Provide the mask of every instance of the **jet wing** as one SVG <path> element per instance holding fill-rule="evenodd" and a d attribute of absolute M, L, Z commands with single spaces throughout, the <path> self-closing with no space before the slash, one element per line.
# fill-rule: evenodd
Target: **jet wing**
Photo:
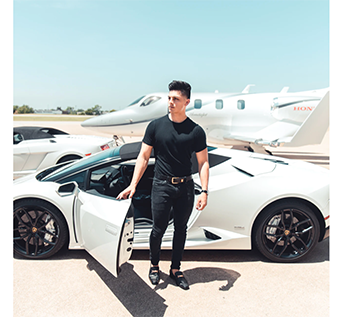
<path fill-rule="evenodd" d="M 293 136 L 294 134 L 300 126 L 292 123 L 279 121 L 272 124 L 262 129 L 252 133 L 242 134 L 236 134 L 234 133 L 224 136 L 224 139 L 231 140 L 237 140 L 245 142 L 253 143 L 261 145 L 268 145 L 272 146 L 279 145 L 275 143 L 282 138 L 287 138 Z"/>

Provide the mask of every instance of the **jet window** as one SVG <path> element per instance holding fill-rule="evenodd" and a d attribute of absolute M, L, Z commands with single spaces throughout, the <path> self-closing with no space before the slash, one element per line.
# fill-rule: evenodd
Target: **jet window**
<path fill-rule="evenodd" d="M 246 109 L 245 108 L 245 101 L 243 100 L 238 100 L 237 104 L 237 108 L 240 110 Z"/>
<path fill-rule="evenodd" d="M 219 99 L 217 100 L 216 101 L 216 109 L 223 109 L 223 100 Z"/>
<path fill-rule="evenodd" d="M 201 109 L 202 105 L 202 100 L 198 99 L 197 98 L 194 102 L 194 108 L 197 109 Z"/>
<path fill-rule="evenodd" d="M 153 96 L 152 96 L 148 98 L 143 101 L 140 106 L 141 107 L 147 106 L 159 100 L 160 98 L 161 100 L 161 97 Z"/>
<path fill-rule="evenodd" d="M 145 95 L 141 97 L 136 100 L 130 104 L 129 103 L 128 107 L 132 106 L 136 104 L 145 97 Z"/>

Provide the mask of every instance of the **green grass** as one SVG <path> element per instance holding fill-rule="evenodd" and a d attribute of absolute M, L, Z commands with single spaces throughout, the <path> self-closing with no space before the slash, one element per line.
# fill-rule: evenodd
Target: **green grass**
<path fill-rule="evenodd" d="M 75 121 L 82 122 L 94 116 L 78 115 L 74 116 L 48 115 L 17 115 L 13 116 L 13 121 Z"/>

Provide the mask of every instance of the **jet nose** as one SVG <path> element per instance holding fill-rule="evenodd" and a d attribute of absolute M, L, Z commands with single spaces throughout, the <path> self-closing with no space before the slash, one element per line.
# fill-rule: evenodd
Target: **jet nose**
<path fill-rule="evenodd" d="M 82 127 L 86 127 L 90 126 L 90 123 L 93 127 L 94 125 L 94 119 L 97 119 L 95 118 L 91 118 L 89 119 L 88 119 L 82 122 L 81 125 Z"/>
<path fill-rule="evenodd" d="M 86 120 L 80 125 L 83 127 L 89 128 L 98 127 L 103 127 L 113 125 L 122 125 L 130 123 L 132 123 L 134 115 L 134 113 L 128 109 L 122 109 L 124 110 L 117 111 L 92 118 Z"/>
<path fill-rule="evenodd" d="M 126 108 L 107 114 L 106 114 L 89 119 L 81 123 L 82 127 L 94 130 L 118 134 L 125 136 L 129 134 L 134 134 L 137 129 L 141 129 L 143 132 L 143 127 L 150 121 L 161 116 L 166 114 L 167 105 L 166 98 L 162 98 L 159 94 L 157 93 L 150 96 L 143 97 L 136 103 L 131 104 Z M 160 102 L 161 98 L 164 102 Z"/>
<path fill-rule="evenodd" d="M 104 124 L 104 120 L 103 120 L 102 116 L 100 116 L 98 117 L 90 118 L 82 122 L 81 125 L 83 127 L 98 127 L 103 125 Z"/>

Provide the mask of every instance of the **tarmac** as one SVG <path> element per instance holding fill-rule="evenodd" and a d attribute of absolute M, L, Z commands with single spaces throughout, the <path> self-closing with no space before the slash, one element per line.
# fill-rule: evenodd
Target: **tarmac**
<path fill-rule="evenodd" d="M 169 276 L 171 251 L 162 251 L 160 264 L 161 280 L 157 286 L 153 286 L 148 279 L 149 263 L 147 250 L 134 250 L 131 259 L 121 267 L 122 271 L 117 279 L 113 276 L 84 250 L 62 250 L 47 260 L 26 260 L 14 255 L 13 262 L 13 316 L 23 317 L 30 316 L 82 316 L 86 317 L 125 316 L 155 317 L 160 316 L 284 316 L 330 316 L 329 238 L 318 244 L 311 254 L 301 262 L 290 264 L 271 263 L 256 251 L 185 251 L 181 268 L 190 284 L 190 290 L 185 291 L 176 286 Z M 329 169 L 329 131 L 321 144 L 296 148 L 269 148 L 275 155 L 308 161 Z M 26 125 L 49 126 L 61 129 L 71 134 L 108 135 L 91 131 L 81 127 L 79 122 L 27 122 L 15 121 L 14 126 Z M 137 141 L 139 138 L 131 138 L 126 141 Z"/>

